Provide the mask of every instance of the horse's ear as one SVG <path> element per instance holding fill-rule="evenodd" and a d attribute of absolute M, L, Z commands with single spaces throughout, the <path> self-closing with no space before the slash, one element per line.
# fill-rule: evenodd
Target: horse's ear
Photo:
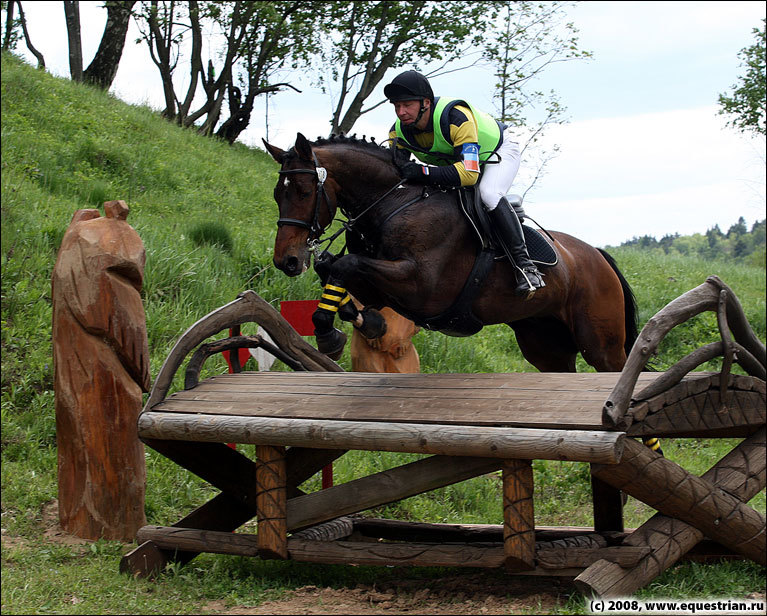
<path fill-rule="evenodd" d="M 275 146 L 273 146 L 268 143 L 263 139 L 262 140 L 266 149 L 274 159 L 278 163 L 282 164 L 285 155 L 285 151 Z"/>
<path fill-rule="evenodd" d="M 295 143 L 295 149 L 301 159 L 308 161 L 310 161 L 313 159 L 312 152 L 312 148 L 310 142 L 306 139 L 304 135 L 299 132 Z"/>

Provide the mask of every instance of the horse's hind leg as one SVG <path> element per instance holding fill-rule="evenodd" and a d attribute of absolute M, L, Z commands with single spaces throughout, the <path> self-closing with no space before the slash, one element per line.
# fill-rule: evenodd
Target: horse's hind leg
<path fill-rule="evenodd" d="M 507 324 L 514 330 L 519 347 L 525 359 L 542 372 L 576 372 L 576 365 L 577 347 L 568 328 L 559 320 L 552 318 L 530 318 Z"/>
<path fill-rule="evenodd" d="M 619 314 L 605 314 L 598 316 L 581 314 L 576 317 L 573 329 L 576 343 L 579 348 L 585 361 L 599 372 L 620 372 L 625 364 L 627 358 L 624 347 L 625 339 L 625 327 L 622 310 Z"/>

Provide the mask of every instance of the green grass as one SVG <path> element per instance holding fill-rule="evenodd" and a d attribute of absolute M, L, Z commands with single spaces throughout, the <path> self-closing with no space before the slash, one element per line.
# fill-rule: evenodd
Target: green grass
<path fill-rule="evenodd" d="M 104 541 L 83 545 L 62 545 L 43 534 L 50 525 L 43 515 L 57 494 L 56 441 L 51 340 L 51 273 L 64 231 L 76 209 L 98 207 L 106 200 L 125 199 L 131 209 L 128 220 L 146 244 L 147 260 L 143 292 L 153 377 L 181 333 L 199 318 L 251 288 L 275 306 L 282 300 L 317 298 L 319 284 L 312 274 L 290 280 L 270 264 L 277 214 L 272 195 L 278 168 L 266 153 L 239 145 L 232 147 L 173 126 L 146 108 L 129 106 L 100 91 L 39 72 L 4 54 L 2 60 L 1 244 L 2 276 L 2 613 L 198 613 L 205 602 L 220 599 L 231 605 L 253 605 L 305 584 L 352 587 L 403 575 L 426 579 L 444 574 L 444 570 L 426 568 L 403 573 L 389 568 L 322 566 L 203 555 L 186 567 L 171 570 L 157 584 L 117 574 L 118 557 L 133 546 Z M 716 273 L 736 291 L 759 338 L 765 339 L 765 269 L 757 267 L 654 254 L 626 247 L 610 250 L 637 294 L 641 325 L 667 303 Z M 424 372 L 510 372 L 534 370 L 521 356 L 509 327 L 493 325 L 471 338 L 452 338 L 422 330 L 415 339 Z M 374 510 L 371 514 L 408 520 L 475 523 L 501 520 L 499 475 L 491 474 Z M 535 460 L 537 524 L 545 525 L 588 525 L 592 519 L 587 465 Z M 711 566 L 679 564 L 639 593 L 643 597 L 741 596 L 765 590 L 759 569 L 745 562 Z M 148 449 L 146 511 L 149 524 L 171 524 L 216 493 L 206 483 Z M 653 363 L 661 370 L 693 349 L 717 338 L 715 318 L 707 313 L 671 333 Z M 676 440 L 663 442 L 667 457 L 700 474 L 729 450 L 735 441 Z M 337 483 L 406 463 L 415 455 L 352 452 L 334 464 Z M 631 498 L 626 511 L 627 526 L 640 525 L 652 512 Z M 584 609 L 577 599 L 563 600 L 558 613 L 581 613 Z M 203 376 L 227 371 L 222 358 L 210 359 Z M 762 512 L 765 508 L 764 491 L 752 503 Z M 317 490 L 320 480 L 315 475 L 303 488 Z M 340 362 L 345 369 L 351 368 L 347 349 Z M 253 457 L 253 447 L 239 448 Z M 590 370 L 579 358 L 579 370 Z"/>

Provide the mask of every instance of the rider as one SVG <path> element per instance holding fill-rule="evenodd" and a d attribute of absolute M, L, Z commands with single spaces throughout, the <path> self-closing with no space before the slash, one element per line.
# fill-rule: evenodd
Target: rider
<path fill-rule="evenodd" d="M 519 219 L 506 197 L 518 171 L 520 160 L 520 151 L 510 129 L 464 100 L 435 97 L 428 80 L 424 75 L 412 70 L 399 74 L 384 89 L 384 94 L 393 105 L 398 118 L 390 132 L 391 142 L 412 153 L 427 166 L 412 162 L 405 163 L 401 168 L 402 177 L 413 183 L 446 186 L 472 186 L 478 184 L 480 198 L 497 230 L 506 253 L 518 272 L 516 293 L 530 298 L 536 289 L 546 286 L 540 273 L 529 257 Z M 480 164 L 486 162 L 491 156 L 499 161 L 481 169 Z"/>

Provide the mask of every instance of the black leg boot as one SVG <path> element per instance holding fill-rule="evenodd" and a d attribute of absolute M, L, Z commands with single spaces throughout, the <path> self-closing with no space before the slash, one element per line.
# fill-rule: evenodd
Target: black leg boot
<path fill-rule="evenodd" d="M 514 293 L 519 296 L 525 296 L 528 300 L 536 290 L 545 286 L 540 273 L 535 265 L 530 259 L 525 243 L 523 231 L 517 216 L 507 201 L 505 197 L 500 199 L 496 207 L 488 213 L 496 228 L 496 232 L 508 257 L 517 268 L 517 286 Z"/>

